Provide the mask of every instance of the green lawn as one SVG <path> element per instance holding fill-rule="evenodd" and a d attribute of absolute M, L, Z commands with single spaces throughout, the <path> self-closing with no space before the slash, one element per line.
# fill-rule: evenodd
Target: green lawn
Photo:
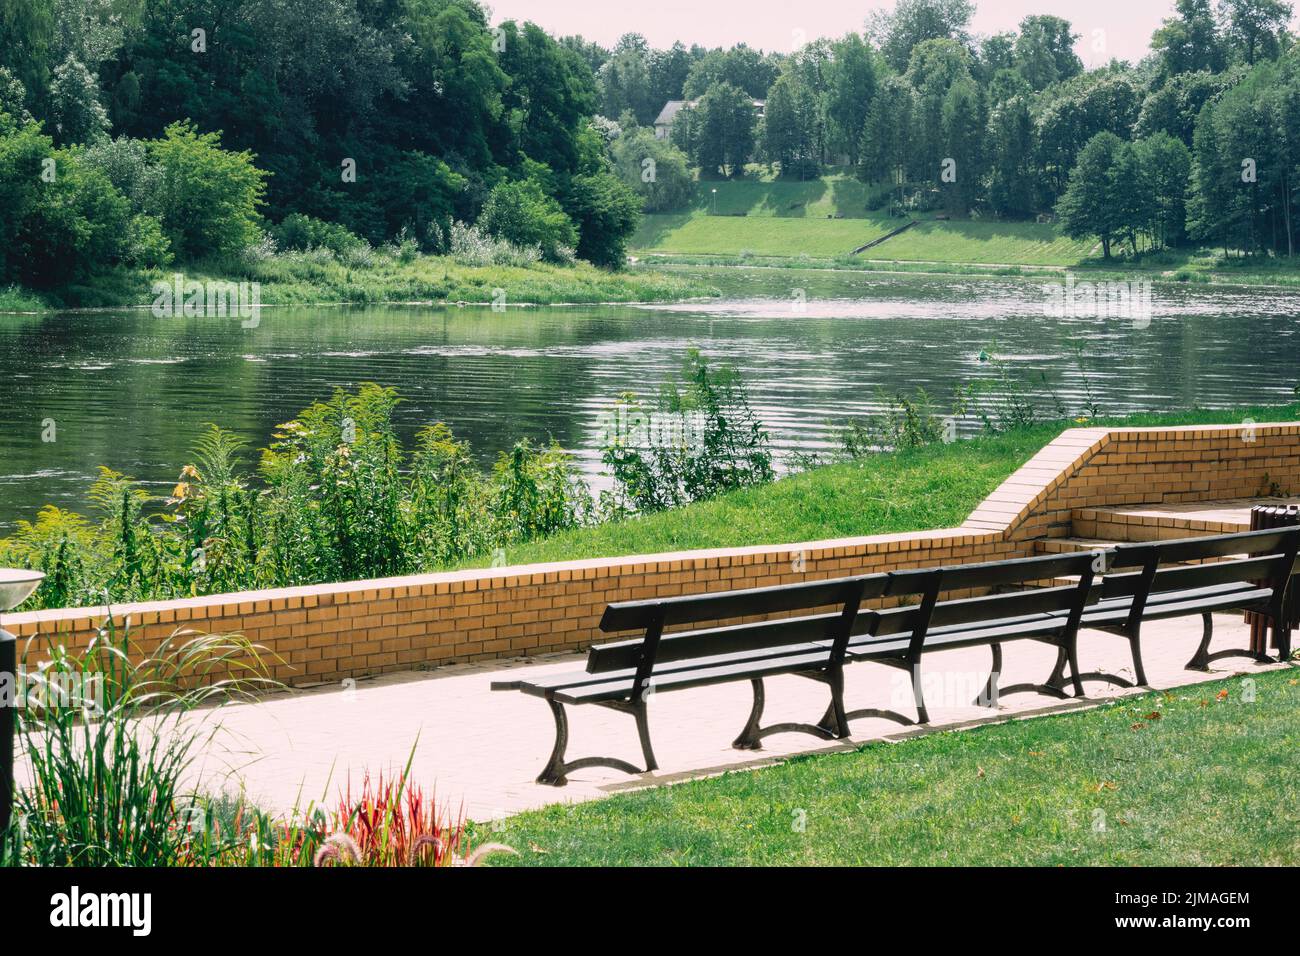
<path fill-rule="evenodd" d="M 1121 700 L 1092 710 L 925 736 L 899 743 L 871 743 L 854 752 L 797 758 L 774 767 L 639 791 L 579 805 L 560 805 L 510 818 L 495 827 L 477 827 L 480 836 L 518 848 L 520 857 L 493 856 L 493 863 L 533 865 L 1300 865 L 1300 820 L 1290 807 L 1300 785 L 1300 682 L 1294 669 Z"/>
<path fill-rule="evenodd" d="M 924 260 L 947 262 L 973 262 L 997 264 L 1056 265 L 1074 265 L 1087 257 L 1093 245 L 1091 241 L 1076 241 L 1061 235 L 1055 226 L 1048 224 L 983 221 L 925 221 L 862 254 L 873 259 Z"/>
<path fill-rule="evenodd" d="M 630 243 L 634 254 L 663 253 L 694 255 L 738 255 L 743 252 L 757 255 L 834 257 L 846 254 L 885 233 L 899 224 L 897 220 L 879 219 L 801 219 L 769 216 L 733 217 L 697 213 L 688 215 L 646 215 Z"/>
<path fill-rule="evenodd" d="M 761 256 L 840 258 L 902 224 L 900 220 L 881 216 L 839 219 L 709 215 L 698 211 L 687 214 L 645 216 L 631 243 L 634 253 L 649 254 L 735 256 L 745 253 Z M 1067 239 L 1051 224 L 926 220 L 862 253 L 860 259 L 989 264 L 1072 266 L 1089 257 L 1092 242 Z"/>
<path fill-rule="evenodd" d="M 576 530 L 508 549 L 506 560 L 511 565 L 684 550 L 796 542 L 956 526 L 1009 475 L 1068 426 L 1052 423 L 1001 434 L 877 455 L 860 461 L 818 468 L 759 487 L 739 491 L 670 511 Z M 1092 424 L 1141 426 L 1240 422 L 1247 417 L 1262 422 L 1300 418 L 1300 406 L 1168 413 L 1095 420 Z M 489 555 L 456 566 L 485 567 L 492 563 Z"/>

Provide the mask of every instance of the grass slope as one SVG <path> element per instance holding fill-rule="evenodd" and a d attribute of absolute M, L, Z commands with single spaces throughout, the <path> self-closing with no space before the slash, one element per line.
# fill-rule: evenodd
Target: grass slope
<path fill-rule="evenodd" d="M 685 550 L 808 541 L 957 526 L 1007 477 L 1068 426 L 1052 423 L 997 435 L 882 454 L 854 462 L 822 467 L 758 487 L 742 490 L 674 510 L 572 531 L 508 549 L 507 562 L 512 565 Z M 1300 405 L 1281 407 L 1155 414 L 1096 420 L 1091 425 L 1149 426 L 1240 422 L 1246 417 L 1262 423 L 1300 418 Z M 493 559 L 486 556 L 457 567 L 488 567 Z"/>
<path fill-rule="evenodd" d="M 1088 711 L 926 736 L 896 744 L 872 743 L 853 753 L 798 758 L 775 767 L 645 790 L 576 806 L 560 805 L 506 819 L 489 837 L 519 849 L 518 858 L 494 857 L 496 864 L 548 865 L 1300 865 L 1300 819 L 1278 809 L 1278 797 L 1300 787 L 1297 671 L 1286 670 L 1178 690 L 1132 698 Z"/>

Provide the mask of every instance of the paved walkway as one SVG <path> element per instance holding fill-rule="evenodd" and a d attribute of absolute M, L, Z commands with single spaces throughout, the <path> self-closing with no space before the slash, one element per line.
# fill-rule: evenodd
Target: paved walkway
<path fill-rule="evenodd" d="M 582 669 L 582 655 L 562 655 L 535 661 L 499 661 L 390 675 L 349 684 L 279 693 L 254 704 L 225 707 L 218 712 L 226 732 L 209 750 L 201 767 L 208 789 L 236 790 L 241 786 L 266 809 L 284 811 L 326 798 L 332 803 L 349 775 L 356 784 L 364 772 L 400 772 L 414 749 L 411 778 L 476 819 L 489 819 L 555 802 L 587 800 L 632 787 L 759 765 L 789 754 L 842 749 L 855 743 L 916 732 L 883 719 L 856 720 L 850 742 L 825 743 L 797 733 L 769 737 L 762 752 L 738 752 L 729 746 L 748 716 L 751 700 L 748 682 L 660 695 L 650 703 L 651 732 L 662 772 L 636 778 L 598 767 L 574 773 L 568 786 L 559 789 L 533 783 L 553 744 L 553 722 L 543 701 L 514 692 L 491 693 L 488 684 L 503 673 Z M 934 729 L 1082 706 L 1031 693 L 1005 698 L 997 712 L 970 705 L 987 676 L 989 649 L 974 648 L 927 655 L 927 693 Z M 1200 618 L 1147 625 L 1143 654 L 1152 687 L 1168 688 L 1262 669 L 1246 658 L 1221 660 L 1210 675 L 1182 669 L 1200 640 Z M 618 756 L 641 763 L 632 719 L 601 708 L 571 707 L 570 758 L 595 754 Z M 909 685 L 904 672 L 870 663 L 846 668 L 846 701 L 849 707 L 890 707 L 911 714 Z M 769 679 L 765 721 L 818 719 L 828 703 L 824 686 L 792 676 Z M 1132 677 L 1127 641 L 1089 630 L 1080 636 L 1081 667 Z M 1051 648 L 1022 641 L 1005 646 L 1003 684 L 1044 680 L 1056 656 Z M 1217 615 L 1215 649 L 1247 645 L 1240 615 Z M 1094 700 L 1129 692 L 1092 682 L 1087 688 Z"/>

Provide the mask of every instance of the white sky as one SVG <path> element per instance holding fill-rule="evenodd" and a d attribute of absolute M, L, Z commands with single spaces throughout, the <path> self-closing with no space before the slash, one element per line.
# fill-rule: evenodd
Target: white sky
<path fill-rule="evenodd" d="M 710 47 L 729 47 L 740 42 L 766 50 L 789 51 L 798 36 L 808 40 L 860 30 L 870 9 L 893 8 L 894 0 L 644 0 L 487 0 L 494 24 L 508 19 L 531 20 L 556 36 L 578 34 L 609 47 L 625 32 L 641 32 L 656 49 L 670 46 L 674 40 Z M 977 11 L 972 23 L 973 32 L 987 34 L 1014 29 L 1022 18 L 1033 13 L 1058 15 L 1070 21 L 1081 36 L 1076 48 L 1086 66 L 1100 66 L 1113 57 L 1135 62 L 1148 53 L 1151 34 L 1174 9 L 1173 0 L 975 0 Z"/>

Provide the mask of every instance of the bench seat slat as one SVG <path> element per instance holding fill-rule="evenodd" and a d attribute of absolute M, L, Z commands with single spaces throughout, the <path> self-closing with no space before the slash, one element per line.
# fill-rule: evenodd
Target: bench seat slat
<path fill-rule="evenodd" d="M 819 640 L 826 636 L 827 628 L 840 619 L 838 614 L 830 613 L 787 618 L 754 623 L 726 626 L 665 634 L 660 638 L 655 657 L 656 665 L 675 661 L 749 651 L 760 651 L 806 641 Z M 590 650 L 587 663 L 587 672 L 597 674 L 634 668 L 640 656 L 643 639 L 637 638 L 593 646 Z M 855 632 L 866 628 L 868 620 L 865 614 L 859 614 L 854 626 Z"/>
<path fill-rule="evenodd" d="M 651 679 L 652 688 L 679 690 L 725 682 L 821 668 L 827 663 L 827 648 L 817 646 L 811 651 L 776 657 L 703 667 L 691 666 L 678 671 L 656 671 Z M 626 678 L 576 686 L 554 691 L 553 698 L 563 703 L 577 704 L 624 699 L 630 694 L 630 681 Z"/>
<path fill-rule="evenodd" d="M 1174 592 L 1161 592 L 1162 600 L 1155 600 L 1155 594 L 1143 609 L 1143 620 L 1181 616 L 1204 611 L 1243 609 L 1268 603 L 1273 596 L 1272 589 L 1247 585 L 1232 589 L 1221 587 Z M 1084 627 L 1124 623 L 1128 618 L 1132 604 L 1132 599 L 1105 601 L 1085 610 L 1082 621 Z"/>
<path fill-rule="evenodd" d="M 652 679 L 656 681 L 661 674 L 676 674 L 750 662 L 759 663 L 775 657 L 785 657 L 794 654 L 819 653 L 824 660 L 829 656 L 829 643 L 808 641 L 801 643 L 789 643 L 774 648 L 715 655 L 707 658 L 694 658 L 656 664 Z M 629 693 L 636 672 L 634 667 L 615 671 L 595 673 L 583 671 L 570 671 L 515 681 L 493 682 L 493 689 L 521 690 L 539 695 L 551 691 L 599 684 L 621 682 Z"/>

